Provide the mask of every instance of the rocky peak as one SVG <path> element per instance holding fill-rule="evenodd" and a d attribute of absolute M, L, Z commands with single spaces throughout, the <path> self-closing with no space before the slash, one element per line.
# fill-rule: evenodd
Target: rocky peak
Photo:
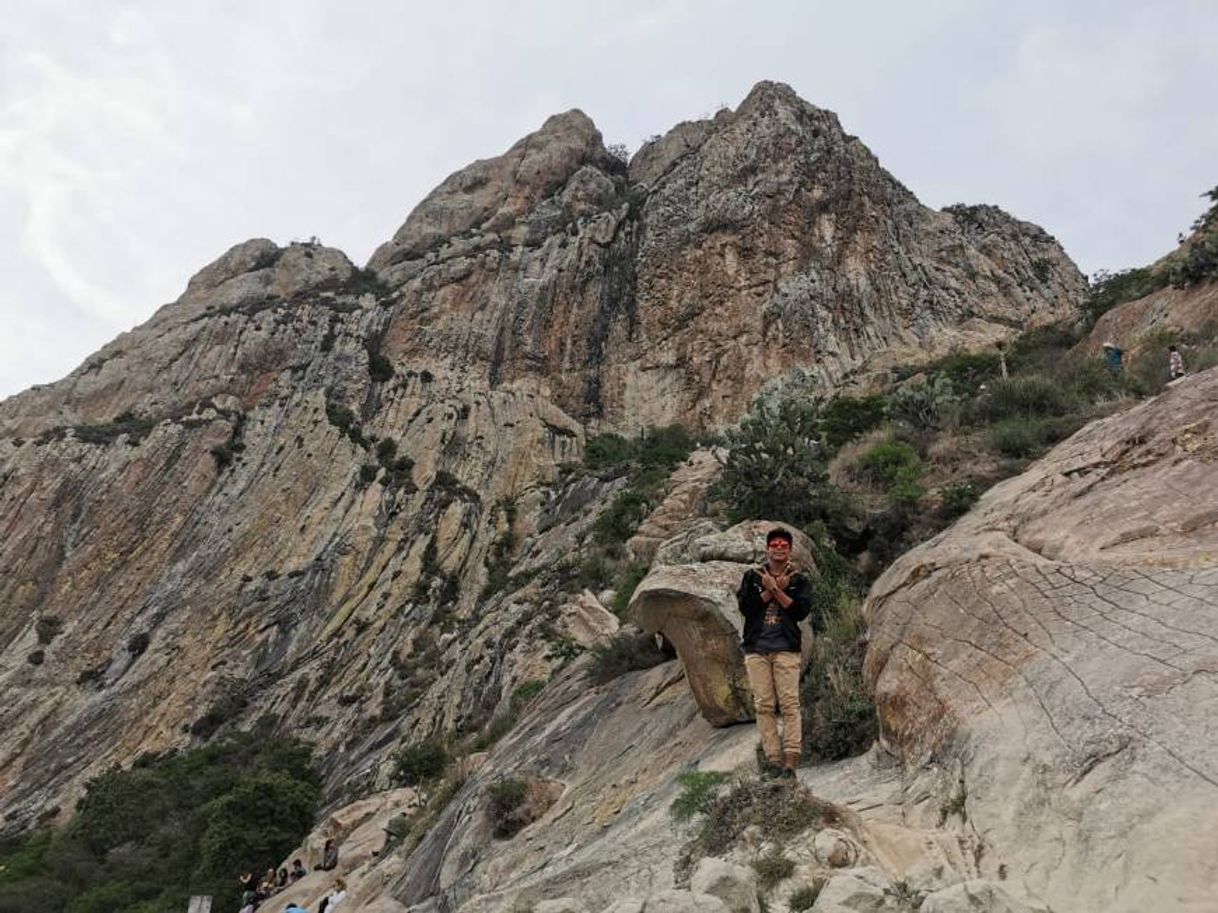
<path fill-rule="evenodd" d="M 0 813 L 20 824 L 69 799 L 94 770 L 203 737 L 219 711 L 234 726 L 270 713 L 326 751 L 334 780 L 374 767 L 398 738 L 477 728 L 518 684 L 552 672 L 543 635 L 526 627 L 562 607 L 540 589 L 495 593 L 510 567 L 537 574 L 576 554 L 614 485 L 589 478 L 565 493 L 559 466 L 580 461 L 586 431 L 682 424 L 709 429 L 735 422 L 766 384 L 800 382 L 812 394 L 828 392 L 886 358 L 907 362 L 986 342 L 1069 313 L 1084 289 L 1082 277 L 1053 239 L 998 214 L 980 240 L 951 216 L 924 208 L 826 113 L 777 84 L 761 84 L 735 111 L 676 128 L 626 166 L 608 154 L 593 123 L 578 110 L 556 116 L 502 154 L 457 171 L 421 203 L 363 271 L 321 244 L 275 245 L 261 238 L 236 246 L 195 276 L 180 299 L 100 351 L 66 379 L 0 403 L 0 695 L 0 798 Z M 583 499 L 560 523 L 551 517 L 573 492 Z M 51 642 L 40 641 L 39 620 L 54 620 Z"/>
<path fill-rule="evenodd" d="M 537 204 L 563 187 L 582 167 L 597 164 L 605 166 L 608 158 L 601 135 L 590 118 L 577 108 L 548 118 L 540 129 L 518 141 L 503 156 L 477 161 L 450 176 L 415 208 L 391 240 L 377 248 L 368 265 L 380 272 L 406 259 L 429 252 L 453 237 L 477 230 L 492 233 L 506 233 Z"/>

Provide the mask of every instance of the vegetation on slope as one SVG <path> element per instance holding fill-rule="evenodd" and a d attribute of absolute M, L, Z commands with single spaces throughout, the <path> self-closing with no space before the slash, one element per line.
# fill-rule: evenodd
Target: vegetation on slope
<path fill-rule="evenodd" d="M 312 828 L 321 784 L 312 766 L 310 748 L 297 741 L 264 739 L 249 733 L 237 733 L 203 748 L 168 756 L 140 758 L 129 770 L 112 770 L 91 781 L 70 822 L 58 830 L 37 832 L 0 845 L 0 912 L 12 913 L 159 913 L 164 910 L 185 910 L 191 894 L 213 895 L 216 911 L 239 907 L 239 876 L 248 872 L 258 876 L 281 863 Z"/>

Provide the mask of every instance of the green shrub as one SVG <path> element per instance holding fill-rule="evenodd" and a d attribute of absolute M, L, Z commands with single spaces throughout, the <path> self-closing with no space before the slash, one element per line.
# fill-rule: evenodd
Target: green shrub
<path fill-rule="evenodd" d="M 715 800 L 730 776 L 726 773 L 715 771 L 685 771 L 677 775 L 677 782 L 681 788 L 680 793 L 670 806 L 670 812 L 673 818 L 680 822 L 690 821 L 694 816 L 708 814 Z"/>
<path fill-rule="evenodd" d="M 946 376 L 955 389 L 967 390 L 970 394 L 975 394 L 979 386 L 1001 376 L 1001 356 L 996 353 L 959 352 L 949 355 L 927 368 L 930 373 Z"/>
<path fill-rule="evenodd" d="M 757 881 L 759 889 L 764 892 L 770 890 L 777 884 L 792 875 L 795 869 L 795 862 L 784 855 L 780 849 L 774 848 L 767 853 L 754 859 L 752 865 L 757 875 Z"/>
<path fill-rule="evenodd" d="M 864 682 L 862 669 L 866 646 L 866 629 L 858 599 L 843 599 L 823 612 L 825 631 L 814 640 L 812 660 L 801 686 L 801 697 L 805 711 L 802 716 L 805 755 L 814 760 L 836 760 L 862 753 L 868 749 L 878 733 L 878 724 L 873 702 Z"/>
<path fill-rule="evenodd" d="M 893 484 L 900 478 L 911 471 L 921 472 L 924 468 L 915 450 L 903 441 L 881 442 L 868 450 L 859 458 L 859 466 L 867 476 L 877 482 L 888 484 Z"/>
<path fill-rule="evenodd" d="M 1015 417 L 998 422 L 989 429 L 989 444 L 1000 453 L 1011 458 L 1025 458 L 1038 456 L 1049 446 L 1067 437 L 1083 425 L 1084 418 L 1076 416 L 1063 416 L 1055 418 L 1033 418 Z"/>
<path fill-rule="evenodd" d="M 36 910 L 54 913 L 151 913 L 162 910 L 184 910 L 191 894 L 212 894 L 218 909 L 236 909 L 239 900 L 235 874 L 246 871 L 263 871 L 278 864 L 309 833 L 321 789 L 307 746 L 243 732 L 195 751 L 141 759 L 130 770 L 112 770 L 90 782 L 69 824 L 60 830 L 31 835 L 17 843 L 0 846 L 0 912 Z"/>
<path fill-rule="evenodd" d="M 387 357 L 370 349 L 368 353 L 368 371 L 370 379 L 375 382 L 382 383 L 391 379 L 394 375 L 394 370 L 391 363 Z"/>
<path fill-rule="evenodd" d="M 834 826 L 841 821 L 835 808 L 807 791 L 778 781 L 747 781 L 719 793 L 711 803 L 704 824 L 695 840 L 696 848 L 704 855 L 721 855 L 728 851 L 748 827 L 756 825 L 765 840 L 779 840 L 792 837 L 812 827 Z"/>
<path fill-rule="evenodd" d="M 122 435 L 126 435 L 127 443 L 132 446 L 138 445 L 142 440 L 158 423 L 155 419 L 137 416 L 130 411 L 125 411 L 110 422 L 96 425 L 78 425 L 73 428 L 77 440 L 87 444 L 109 445 Z"/>
<path fill-rule="evenodd" d="M 604 643 L 595 646 L 589 672 L 592 679 L 596 684 L 603 684 L 626 673 L 650 668 L 667 661 L 668 657 L 655 645 L 655 636 L 651 634 L 623 631 Z"/>
<path fill-rule="evenodd" d="M 1168 269 L 1168 278 L 1173 285 L 1181 288 L 1218 279 L 1218 186 L 1201 195 L 1210 200 L 1213 205 L 1192 224 L 1194 234 L 1188 241 L 1182 253 L 1173 260 Z"/>
<path fill-rule="evenodd" d="M 1041 373 L 1054 374 L 1061 366 L 1073 360 L 1070 351 L 1080 339 L 1080 333 L 1076 328 L 1063 324 L 1049 324 L 1026 331 L 1011 341 L 1007 349 L 1008 366 L 1012 373 Z"/>
<path fill-rule="evenodd" d="M 979 416 L 988 423 L 1017 416 L 1023 417 L 1064 416 L 1076 411 L 1080 405 L 1072 390 L 1067 389 L 1057 380 L 1041 374 L 1028 374 L 994 382 L 977 402 L 976 409 Z"/>
<path fill-rule="evenodd" d="M 508 778 L 491 784 L 487 789 L 486 815 L 492 826 L 494 838 L 507 839 L 513 836 L 528 823 L 521 815 L 517 814 L 526 800 L 528 789 L 527 784 L 520 779 Z"/>
<path fill-rule="evenodd" d="M 1115 272 L 1099 271 L 1091 278 L 1088 297 L 1082 308 L 1092 324 L 1103 314 L 1120 304 L 1140 298 L 1168 284 L 1170 278 L 1166 272 L 1155 272 L 1149 266 Z"/>
<path fill-rule="evenodd" d="M 872 480 L 886 485 L 889 501 L 898 505 L 913 505 L 926 493 L 919 481 L 925 472 L 925 467 L 911 446 L 903 442 L 885 442 L 876 445 L 864 453 L 859 459 L 859 468 Z"/>
<path fill-rule="evenodd" d="M 955 519 L 967 513 L 980 496 L 980 491 L 971 481 L 942 487 L 940 491 L 942 507 L 942 511 L 947 519 Z"/>
<path fill-rule="evenodd" d="M 633 488 L 629 488 L 619 493 L 611 503 L 598 517 L 593 526 L 593 538 L 599 544 L 609 546 L 619 546 L 627 541 L 656 505 L 654 496 L 645 491 Z"/>
<path fill-rule="evenodd" d="M 623 618 L 628 608 L 630 600 L 638 586 L 646 576 L 649 569 L 646 564 L 639 563 L 629 565 L 619 573 L 613 584 L 614 597 L 611 609 L 617 617 Z"/>
<path fill-rule="evenodd" d="M 643 467 L 655 467 L 671 470 L 687 459 L 695 446 L 695 441 L 684 427 L 678 424 L 646 430 L 638 445 L 638 460 Z"/>
<path fill-rule="evenodd" d="M 625 465 L 633 459 L 635 448 L 629 440 L 619 434 L 609 433 L 595 436 L 588 439 L 585 447 L 584 462 L 590 468 L 596 470 Z"/>
<path fill-rule="evenodd" d="M 447 749 L 438 742 L 429 740 L 400 748 L 394 758 L 394 783 L 406 786 L 416 786 L 443 776 L 450 759 Z"/>
<path fill-rule="evenodd" d="M 367 485 L 374 482 L 381 468 L 376 464 L 364 464 L 360 466 L 358 475 L 359 481 L 362 485 Z"/>
<path fill-rule="evenodd" d="M 919 384 L 909 383 L 897 389 L 888 399 L 887 414 L 890 419 L 908 426 L 918 432 L 928 432 L 948 427 L 956 421 L 959 415 L 961 400 L 955 393 L 951 380 L 946 376 L 938 375 L 931 382 Z"/>
<path fill-rule="evenodd" d="M 511 701 L 514 707 L 522 708 L 526 705 L 538 694 L 544 689 L 546 682 L 540 679 L 526 681 L 513 690 Z"/>
<path fill-rule="evenodd" d="M 826 403 L 820 410 L 820 428 L 825 446 L 831 450 L 836 450 L 846 443 L 880 425 L 886 417 L 887 401 L 884 396 L 872 395 L 859 397 L 840 396 Z"/>
<path fill-rule="evenodd" d="M 51 643 L 63 630 L 63 624 L 62 620 L 54 616 L 43 616 L 38 619 L 35 625 L 38 643 L 45 646 Z"/>
<path fill-rule="evenodd" d="M 852 521 L 857 509 L 844 494 L 829 482 L 818 409 L 814 403 L 790 399 L 776 404 L 759 400 L 736 428 L 725 434 L 726 454 L 720 479 L 712 488 L 712 496 L 722 501 L 732 521 L 765 518 L 803 528 L 821 522 L 834 534 Z"/>

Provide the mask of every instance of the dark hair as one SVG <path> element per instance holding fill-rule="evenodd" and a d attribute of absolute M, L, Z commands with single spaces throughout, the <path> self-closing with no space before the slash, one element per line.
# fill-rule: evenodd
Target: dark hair
<path fill-rule="evenodd" d="M 774 541 L 778 539 L 784 540 L 789 544 L 793 544 L 793 537 L 790 531 L 782 527 L 776 527 L 770 530 L 766 537 L 766 545 L 768 546 Z"/>
<path fill-rule="evenodd" d="M 1170 351 L 1177 351 L 1177 347 L 1175 344 L 1172 344 L 1168 346 L 1169 350 Z"/>

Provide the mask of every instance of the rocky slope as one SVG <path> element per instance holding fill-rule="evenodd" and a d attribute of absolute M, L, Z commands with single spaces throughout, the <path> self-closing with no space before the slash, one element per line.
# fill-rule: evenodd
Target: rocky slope
<path fill-rule="evenodd" d="M 1181 381 L 1151 401 L 1086 427 L 1022 475 L 996 486 L 952 529 L 900 558 L 873 587 L 868 605 L 872 641 L 868 661 L 887 747 L 901 757 L 911 777 L 941 778 L 943 794 L 958 792 L 969 828 L 985 851 L 977 856 L 983 873 L 1022 882 L 1058 909 L 1086 911 L 1211 910 L 1218 872 L 1213 854 L 1218 807 L 1218 736 L 1213 719 L 1218 651 L 1218 491 L 1216 487 L 1218 370 Z"/>
<path fill-rule="evenodd" d="M 463 168 L 433 192 L 362 270 L 325 246 L 246 241 L 194 276 L 181 298 L 105 347 L 65 379 L 0 402 L 0 828 L 10 831 L 62 816 L 91 772 L 258 720 L 317 741 L 326 758 L 331 794 L 384 781 L 384 755 L 401 740 L 481 728 L 522 681 L 541 679 L 617 622 L 573 594 L 566 565 L 615 483 L 560 474 L 559 467 L 580 459 L 587 429 L 626 431 L 676 420 L 704 429 L 732 423 L 762 386 L 782 378 L 808 378 L 822 390 L 888 359 L 994 338 L 1067 313 L 1082 293 L 1083 279 L 1051 237 L 988 206 L 927 210 L 827 113 L 800 100 L 787 87 L 763 82 L 732 112 L 675 128 L 624 164 L 608 155 L 592 122 L 578 110 L 557 116 L 501 156 Z"/>

